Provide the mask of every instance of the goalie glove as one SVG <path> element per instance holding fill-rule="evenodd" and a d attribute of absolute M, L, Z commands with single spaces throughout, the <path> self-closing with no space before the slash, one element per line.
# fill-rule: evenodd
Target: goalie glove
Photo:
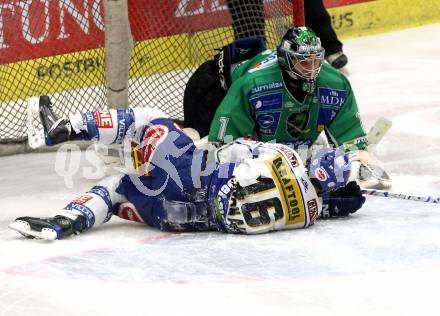
<path fill-rule="evenodd" d="M 349 158 L 351 163 L 352 169 L 350 177 L 350 181 L 357 181 L 362 188 L 366 188 L 383 190 L 391 188 L 392 184 L 389 176 L 379 161 L 372 154 L 367 151 L 363 150 L 359 150 L 357 151 L 349 153 Z"/>
<path fill-rule="evenodd" d="M 365 198 L 362 194 L 361 188 L 359 186 L 355 181 L 351 181 L 345 186 L 340 188 L 335 191 L 331 192 L 326 192 L 322 194 L 323 202 L 323 206 L 321 214 L 321 217 L 325 218 L 336 217 L 344 217 L 356 212 L 357 210 L 361 208 L 365 201 Z"/>

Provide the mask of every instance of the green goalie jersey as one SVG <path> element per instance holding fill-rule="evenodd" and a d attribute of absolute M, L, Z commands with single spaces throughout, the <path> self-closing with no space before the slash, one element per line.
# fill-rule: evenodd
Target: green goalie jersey
<path fill-rule="evenodd" d="M 275 50 L 266 50 L 255 57 L 238 65 L 232 74 L 233 83 L 217 110 L 210 129 L 209 140 L 216 142 L 227 142 L 240 137 L 249 136 L 256 137 L 262 141 L 275 141 L 296 146 L 313 144 L 321 131 L 326 130 L 327 134 L 337 146 L 343 145 L 346 149 L 355 148 L 364 149 L 367 145 L 366 135 L 362 124 L 354 95 L 349 82 L 344 75 L 327 64 L 323 64 L 321 71 L 315 82 L 316 86 L 313 95 L 307 95 L 302 102 L 297 101 L 286 88 L 278 62 Z"/>

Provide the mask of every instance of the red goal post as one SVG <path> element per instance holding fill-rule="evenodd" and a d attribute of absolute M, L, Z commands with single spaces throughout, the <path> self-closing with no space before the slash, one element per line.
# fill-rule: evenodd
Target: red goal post
<path fill-rule="evenodd" d="M 304 4 L 304 0 L 296 0 L 298 1 L 293 0 L 293 4 L 292 8 L 293 12 L 292 14 L 294 21 L 294 26 L 304 26 L 305 24 Z"/>

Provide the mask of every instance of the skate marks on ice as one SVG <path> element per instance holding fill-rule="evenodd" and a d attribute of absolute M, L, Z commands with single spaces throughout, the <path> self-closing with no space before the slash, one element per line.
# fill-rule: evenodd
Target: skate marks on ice
<path fill-rule="evenodd" d="M 70 279 L 91 281 L 140 283 L 161 282 L 181 283 L 283 281 L 294 279 L 334 277 L 380 272 L 406 270 L 430 267 L 440 264 L 440 229 L 440 207 L 409 201 L 390 200 L 378 197 L 368 197 L 368 201 L 362 211 L 348 218 L 332 220 L 321 220 L 313 227 L 303 230 L 279 232 L 256 236 L 228 235 L 214 232 L 174 234 L 160 233 L 127 245 L 100 248 L 13 266 L 2 271 L 7 274 L 22 275 L 45 278 Z M 93 233 L 99 235 L 99 229 Z"/>

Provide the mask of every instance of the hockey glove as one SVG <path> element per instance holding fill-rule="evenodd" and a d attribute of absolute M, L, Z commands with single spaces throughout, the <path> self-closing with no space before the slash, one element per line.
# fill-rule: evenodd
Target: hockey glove
<path fill-rule="evenodd" d="M 355 181 L 351 181 L 345 186 L 338 189 L 336 191 L 323 193 L 323 207 L 321 215 L 323 218 L 336 217 L 343 217 L 355 212 L 362 207 L 365 201 L 365 198 L 362 194 L 361 188 L 359 186 Z"/>

